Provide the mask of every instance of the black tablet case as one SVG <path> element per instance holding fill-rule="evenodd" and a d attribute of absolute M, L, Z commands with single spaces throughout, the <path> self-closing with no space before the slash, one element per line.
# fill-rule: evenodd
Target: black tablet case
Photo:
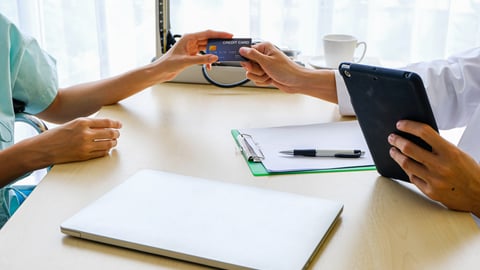
<path fill-rule="evenodd" d="M 353 107 L 378 172 L 383 176 L 401 180 L 409 181 L 409 178 L 403 170 L 389 155 L 390 145 L 387 140 L 389 134 L 396 133 L 431 151 L 431 147 L 418 137 L 399 131 L 395 126 L 398 121 L 402 119 L 412 120 L 429 124 L 438 132 L 438 130 L 424 86 L 420 76 L 415 73 L 406 71 L 359 64 L 343 63 L 339 67 L 339 71 L 345 81 Z"/>

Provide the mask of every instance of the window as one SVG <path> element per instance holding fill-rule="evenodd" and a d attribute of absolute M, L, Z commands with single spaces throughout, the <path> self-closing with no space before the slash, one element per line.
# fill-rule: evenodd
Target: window
<path fill-rule="evenodd" d="M 300 50 L 302 54 L 312 56 L 322 53 L 321 37 L 328 33 L 344 33 L 351 34 L 368 43 L 367 56 L 378 57 L 385 66 L 400 66 L 410 62 L 446 57 L 451 54 L 480 44 L 480 0 L 259 0 L 171 0 L 170 4 L 171 12 L 171 31 L 176 34 L 203 30 L 208 28 L 229 31 L 240 37 L 250 36 L 255 39 L 270 41 L 280 46 Z M 37 38 L 43 47 L 57 59 L 61 86 L 117 74 L 150 61 L 155 54 L 156 1 L 150 0 L 1 0 L 0 12 L 19 25 L 21 29 Z"/>
<path fill-rule="evenodd" d="M 0 5 L 0 12 L 18 25 L 23 31 L 36 38 L 44 49 L 57 59 L 60 86 L 64 86 L 96 79 L 117 74 L 132 68 L 149 62 L 155 54 L 155 11 L 154 1 L 150 0 L 87 0 L 83 1 L 69 0 L 1 0 Z"/>
<path fill-rule="evenodd" d="M 210 28 L 230 31 L 238 36 L 249 36 L 255 39 L 270 41 L 280 46 L 299 50 L 305 55 L 311 56 L 323 53 L 322 36 L 329 33 L 340 33 L 351 34 L 368 43 L 367 55 L 380 58 L 383 65 L 403 65 L 411 62 L 445 57 L 453 53 L 480 45 L 480 1 L 476 0 L 318 0 L 305 1 L 295 0 L 239 0 L 235 1 L 215 0 L 170 0 L 172 30 L 176 33 L 190 32 Z"/>

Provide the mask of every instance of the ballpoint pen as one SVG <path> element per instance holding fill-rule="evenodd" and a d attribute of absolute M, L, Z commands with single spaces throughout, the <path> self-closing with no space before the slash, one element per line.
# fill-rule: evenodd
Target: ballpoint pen
<path fill-rule="evenodd" d="M 357 158 L 361 157 L 364 153 L 364 151 L 358 150 L 357 149 L 351 150 L 329 150 L 309 149 L 296 149 L 292 150 L 280 151 L 281 154 L 294 156 L 298 156 L 321 157 L 327 157 L 348 158 Z"/>

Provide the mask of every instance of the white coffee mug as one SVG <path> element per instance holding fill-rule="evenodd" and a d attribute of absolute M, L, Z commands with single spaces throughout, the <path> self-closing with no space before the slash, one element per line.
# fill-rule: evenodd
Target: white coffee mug
<path fill-rule="evenodd" d="M 325 62 L 326 66 L 330 68 L 338 68 L 339 64 L 343 62 L 353 62 L 357 63 L 363 60 L 367 49 L 367 45 L 366 42 L 359 42 L 354 36 L 342 34 L 330 34 L 323 37 L 324 52 Z M 357 48 L 363 44 L 363 50 L 359 58 L 354 59 L 355 52 Z"/>

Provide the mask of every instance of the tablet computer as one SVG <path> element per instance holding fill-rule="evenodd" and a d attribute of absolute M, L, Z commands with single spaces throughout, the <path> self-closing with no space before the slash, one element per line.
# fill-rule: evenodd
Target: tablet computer
<path fill-rule="evenodd" d="M 396 123 L 403 119 L 412 120 L 428 124 L 438 132 L 437 126 L 434 117 L 421 77 L 416 73 L 402 70 L 385 68 L 360 64 L 348 63 L 342 63 L 339 67 L 339 71 L 345 82 L 357 118 L 378 172 L 383 176 L 400 180 L 409 181 L 409 177 L 403 170 L 389 155 L 390 144 L 387 139 L 390 133 L 395 133 L 408 139 L 431 152 L 431 147 L 421 139 L 413 135 L 402 132 L 396 129 Z"/>

